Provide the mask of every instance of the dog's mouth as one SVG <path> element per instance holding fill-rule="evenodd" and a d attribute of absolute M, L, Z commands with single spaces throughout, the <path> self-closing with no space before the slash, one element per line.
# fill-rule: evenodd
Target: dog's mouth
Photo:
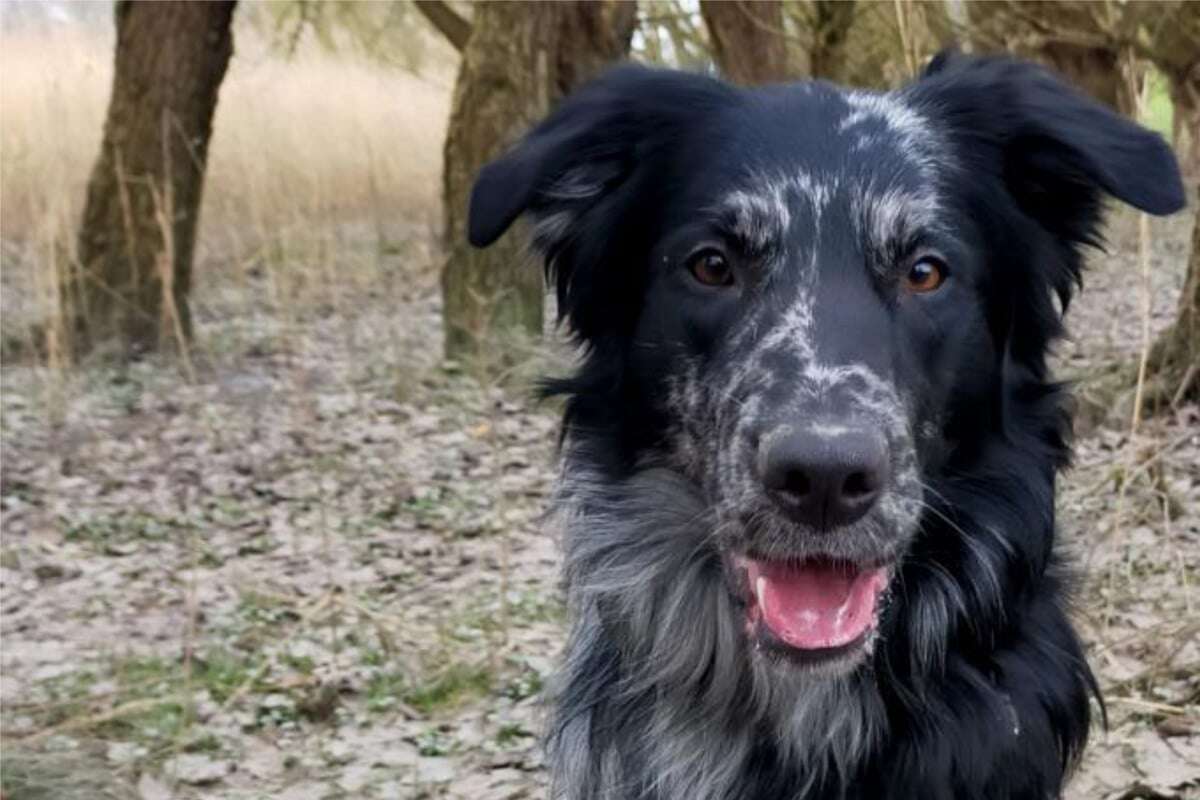
<path fill-rule="evenodd" d="M 882 600 L 892 572 L 888 565 L 864 565 L 821 557 L 776 561 L 736 557 L 733 565 L 743 579 L 748 632 L 760 647 L 764 645 L 805 662 L 814 662 L 838 658 L 857 651 L 868 642 L 878 625 Z"/>

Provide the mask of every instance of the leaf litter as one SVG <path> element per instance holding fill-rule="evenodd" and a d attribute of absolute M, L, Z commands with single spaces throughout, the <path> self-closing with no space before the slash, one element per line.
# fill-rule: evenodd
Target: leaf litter
<path fill-rule="evenodd" d="M 196 354 L 198 380 L 191 384 L 168 359 L 152 358 L 122 367 L 99 361 L 60 375 L 32 365 L 4 365 L 0 577 L 5 796 L 157 798 L 516 798 L 545 796 L 546 779 L 538 739 L 544 714 L 541 697 L 562 642 L 565 616 L 558 586 L 556 543 L 541 523 L 555 472 L 556 410 L 532 402 L 528 384 L 482 385 L 467 366 L 441 363 L 437 287 L 431 273 L 404 277 L 397 268 L 386 281 L 342 288 L 336 308 L 299 308 L 287 322 L 259 307 L 230 309 L 217 298 L 198 308 L 198 342 L 238 333 L 226 348 Z M 1200 798 L 1200 409 L 1190 405 L 1150 418 L 1131 439 L 1126 422 L 1100 425 L 1078 438 L 1075 466 L 1063 479 L 1058 506 L 1066 545 L 1087 570 L 1075 612 L 1108 702 L 1109 730 L 1096 729 L 1068 798 Z M 1119 220 L 1111 254 L 1099 255 L 1067 322 L 1075 335 L 1059 349 L 1059 370 L 1074 377 L 1138 352 L 1139 320 L 1129 274 L 1128 220 Z M 1153 326 L 1169 324 L 1182 277 L 1187 221 L 1155 222 Z"/>

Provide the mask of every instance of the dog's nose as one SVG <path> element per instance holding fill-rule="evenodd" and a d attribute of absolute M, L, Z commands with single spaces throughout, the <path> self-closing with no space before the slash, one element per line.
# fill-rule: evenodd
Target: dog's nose
<path fill-rule="evenodd" d="M 889 477 L 889 461 L 886 443 L 882 435 L 866 428 L 840 428 L 830 429 L 814 428 L 765 438 L 760 449 L 760 476 L 770 496 L 790 516 L 814 528 L 825 530 L 849 524 L 861 518 L 878 499 Z"/>

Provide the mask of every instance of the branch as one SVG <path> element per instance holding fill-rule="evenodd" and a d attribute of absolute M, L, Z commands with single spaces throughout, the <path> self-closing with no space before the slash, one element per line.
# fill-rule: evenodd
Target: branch
<path fill-rule="evenodd" d="M 457 51 L 462 52 L 466 45 L 472 31 L 472 24 L 453 10 L 445 0 L 415 0 L 414 5 L 430 24 L 434 26 Z"/>

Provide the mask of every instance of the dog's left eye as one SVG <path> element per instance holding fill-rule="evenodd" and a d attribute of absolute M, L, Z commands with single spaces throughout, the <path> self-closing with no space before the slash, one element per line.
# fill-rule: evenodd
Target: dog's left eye
<path fill-rule="evenodd" d="M 946 276 L 946 268 L 944 262 L 933 256 L 924 256 L 913 263 L 904 279 L 904 285 L 907 291 L 914 293 L 928 293 L 934 291 L 942 285 Z"/>
<path fill-rule="evenodd" d="M 693 277 L 699 282 L 707 286 L 720 287 L 731 286 L 734 282 L 732 269 L 728 261 L 723 254 L 716 250 L 710 249 L 705 249 L 694 254 L 688 259 L 687 266 Z"/>

